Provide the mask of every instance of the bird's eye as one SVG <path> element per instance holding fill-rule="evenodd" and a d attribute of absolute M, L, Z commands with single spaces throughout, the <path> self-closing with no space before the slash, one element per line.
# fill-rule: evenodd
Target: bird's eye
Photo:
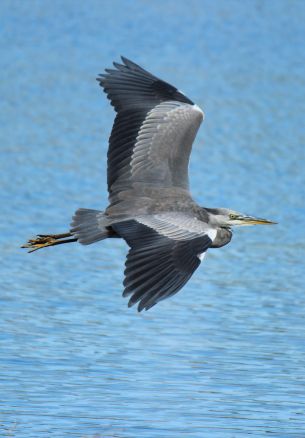
<path fill-rule="evenodd" d="M 232 221 L 233 220 L 237 218 L 237 215 L 235 214 L 230 214 L 229 217 Z"/>

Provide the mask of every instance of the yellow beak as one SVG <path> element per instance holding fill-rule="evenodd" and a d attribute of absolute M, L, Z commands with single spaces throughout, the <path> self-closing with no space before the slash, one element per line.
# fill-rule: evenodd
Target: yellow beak
<path fill-rule="evenodd" d="M 263 225 L 268 225 L 277 224 L 277 222 L 272 221 L 265 219 L 248 216 L 242 216 L 238 218 L 241 222 L 241 224 L 248 225 L 254 225 L 258 224 Z"/>

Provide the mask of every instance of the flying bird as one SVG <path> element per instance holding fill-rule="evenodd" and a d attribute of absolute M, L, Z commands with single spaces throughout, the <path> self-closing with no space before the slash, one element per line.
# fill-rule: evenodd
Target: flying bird
<path fill-rule="evenodd" d="M 31 252 L 38 249 L 76 241 L 85 246 L 107 238 L 123 238 L 130 247 L 125 264 L 124 297 L 130 296 L 128 307 L 138 303 L 138 311 L 149 309 L 160 301 L 177 293 L 187 282 L 200 264 L 209 248 L 219 248 L 229 243 L 232 237 L 232 226 L 276 223 L 269 220 L 248 216 L 229 209 L 200 207 L 193 199 L 189 191 L 188 165 L 193 142 L 204 117 L 203 111 L 175 87 L 153 75 L 128 59 L 122 56 L 122 64 L 114 62 L 114 68 L 105 70 L 97 79 L 115 110 L 116 115 L 109 141 L 107 175 L 109 204 L 105 211 L 80 208 L 74 214 L 69 232 L 62 234 L 40 235 L 23 245 Z"/>

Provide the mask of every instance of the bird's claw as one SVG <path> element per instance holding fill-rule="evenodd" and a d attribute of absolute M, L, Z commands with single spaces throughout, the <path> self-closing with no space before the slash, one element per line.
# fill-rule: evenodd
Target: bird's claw
<path fill-rule="evenodd" d="M 30 253 L 42 248 L 54 245 L 54 244 L 57 240 L 51 235 L 38 235 L 35 239 L 31 239 L 25 244 L 20 247 L 23 248 L 29 248 L 29 253 Z"/>

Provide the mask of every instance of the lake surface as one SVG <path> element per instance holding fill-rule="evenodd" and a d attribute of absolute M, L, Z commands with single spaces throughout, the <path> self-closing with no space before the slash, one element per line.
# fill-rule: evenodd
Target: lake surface
<path fill-rule="evenodd" d="M 0 113 L 1 183 L 0 346 L 0 436 L 21 437 L 214 437 L 260 436 L 305 437 L 305 293 L 304 289 L 305 231 L 305 69 L 304 65 L 305 1 L 155 1 L 51 1 L 3 1 L 1 5 L 1 100 Z M 140 315 L 121 296 L 126 243 L 112 240 L 85 247 L 73 243 L 28 254 L 18 247 L 36 233 L 65 232 L 77 207 L 104 209 L 107 203 L 106 180 L 107 143 L 114 113 L 94 78 L 121 53 L 178 87 L 205 110 L 206 118 L 195 141 L 190 168 L 192 193 L 199 204 L 211 207 L 226 207 L 278 221 L 278 226 L 237 229 L 230 245 L 218 250 L 210 250 L 204 262 L 181 292 Z"/>

